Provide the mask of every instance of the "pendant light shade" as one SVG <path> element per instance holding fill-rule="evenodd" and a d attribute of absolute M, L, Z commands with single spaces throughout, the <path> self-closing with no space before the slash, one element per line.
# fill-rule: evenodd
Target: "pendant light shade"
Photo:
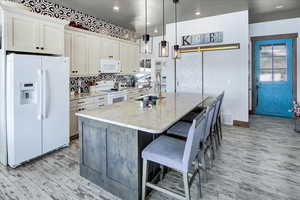
<path fill-rule="evenodd" d="M 180 48 L 177 42 L 177 5 L 179 2 L 179 0 L 173 0 L 173 2 L 175 6 L 175 45 L 173 47 L 173 58 L 176 59 L 180 58 Z"/>
<path fill-rule="evenodd" d="M 163 40 L 159 43 L 159 57 L 168 57 L 169 55 L 169 43 L 167 41 Z"/>
<path fill-rule="evenodd" d="M 169 43 L 165 40 L 164 36 L 165 38 L 165 12 L 164 14 L 165 10 L 165 5 L 164 0 L 163 1 L 163 39 L 159 44 L 159 57 L 168 57 L 169 55 Z"/>
<path fill-rule="evenodd" d="M 176 59 L 181 57 L 180 48 L 178 44 L 177 44 L 173 46 L 173 58 L 175 58 Z"/>
<path fill-rule="evenodd" d="M 147 14 L 148 14 L 147 11 L 147 0 L 145 0 L 145 34 L 143 35 L 141 40 L 140 41 L 140 53 L 147 54 L 151 54 L 152 52 L 152 39 L 150 35 L 149 33 L 148 35 L 147 28 L 148 28 L 147 25 L 148 25 L 147 18 L 148 17 Z"/>

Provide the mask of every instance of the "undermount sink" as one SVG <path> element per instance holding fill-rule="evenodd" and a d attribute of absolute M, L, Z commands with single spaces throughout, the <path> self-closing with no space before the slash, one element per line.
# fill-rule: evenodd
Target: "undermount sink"
<path fill-rule="evenodd" d="M 150 99 L 155 99 L 160 100 L 158 99 L 162 99 L 166 98 L 162 96 L 160 97 L 152 95 L 146 95 L 144 96 L 138 97 L 138 98 L 134 100 L 139 101 L 143 101 L 144 97 L 148 97 Z"/>

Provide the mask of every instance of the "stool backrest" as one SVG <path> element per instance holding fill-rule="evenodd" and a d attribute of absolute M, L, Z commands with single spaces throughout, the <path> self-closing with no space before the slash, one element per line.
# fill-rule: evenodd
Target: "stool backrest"
<path fill-rule="evenodd" d="M 218 117 L 220 115 L 221 109 L 223 102 L 225 92 L 223 91 L 220 96 L 220 103 L 217 115 Z"/>
<path fill-rule="evenodd" d="M 213 118 L 216 107 L 216 101 L 215 101 L 207 108 L 206 112 L 208 116 L 207 123 L 205 131 L 205 135 L 202 141 L 203 142 L 205 142 L 207 139 L 210 133 L 211 128 L 212 126 Z"/>
<path fill-rule="evenodd" d="M 216 108 L 214 112 L 213 121 L 213 123 L 211 124 L 215 125 L 217 120 L 218 115 L 219 117 L 222 101 L 224 96 L 224 92 L 221 93 L 223 94 L 221 94 L 217 97 L 216 104 Z"/>
<path fill-rule="evenodd" d="M 207 115 L 204 113 L 200 113 L 193 121 L 191 128 L 189 130 L 188 136 L 186 141 L 183 159 L 184 169 L 187 173 L 188 171 L 188 170 L 191 166 L 193 162 L 196 158 L 198 154 L 199 150 L 199 146 L 200 140 L 203 136 L 205 134 L 205 130 L 207 121 Z"/>

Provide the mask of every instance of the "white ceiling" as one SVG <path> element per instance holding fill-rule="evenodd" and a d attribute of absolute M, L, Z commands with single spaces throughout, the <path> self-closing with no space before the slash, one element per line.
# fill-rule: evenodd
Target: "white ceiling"
<path fill-rule="evenodd" d="M 300 0 L 181 0 L 178 6 L 178 18 L 180 21 L 222 14 L 249 9 L 250 15 L 249 19 L 251 23 L 265 21 L 288 18 L 295 17 L 300 17 Z M 83 12 L 97 17 L 129 29 L 135 30 L 138 32 L 143 32 L 145 21 L 145 0 L 48 0 L 68 7 L 79 10 Z M 161 30 L 162 18 L 162 0 L 148 0 L 148 15 L 150 30 L 151 32 L 155 29 Z M 174 21 L 174 5 L 171 0 L 165 0 L 166 4 L 166 21 L 170 23 Z M 112 8 L 116 6 L 120 7 L 119 12 L 114 12 Z M 196 17 L 195 13 L 196 11 L 200 11 L 201 15 Z M 281 8 L 275 8 L 280 5 L 284 6 Z"/>

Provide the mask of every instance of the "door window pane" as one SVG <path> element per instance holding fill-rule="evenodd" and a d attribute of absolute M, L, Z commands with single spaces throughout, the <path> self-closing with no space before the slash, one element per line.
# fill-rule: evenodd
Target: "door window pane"
<path fill-rule="evenodd" d="M 268 81 L 268 82 L 272 81 L 276 82 L 281 81 L 287 81 L 288 64 L 287 57 L 287 48 L 286 44 L 277 44 L 273 45 L 264 45 L 260 47 L 260 76 L 259 78 L 261 82 Z"/>
<path fill-rule="evenodd" d="M 287 69 L 274 69 L 273 72 L 273 81 L 286 81 L 287 79 Z"/>
<path fill-rule="evenodd" d="M 261 69 L 260 74 L 260 80 L 261 82 L 272 81 L 272 69 Z"/>
<path fill-rule="evenodd" d="M 260 51 L 260 68 L 267 69 L 272 69 L 272 47 L 271 45 L 267 45 L 265 46 L 261 46 Z"/>

